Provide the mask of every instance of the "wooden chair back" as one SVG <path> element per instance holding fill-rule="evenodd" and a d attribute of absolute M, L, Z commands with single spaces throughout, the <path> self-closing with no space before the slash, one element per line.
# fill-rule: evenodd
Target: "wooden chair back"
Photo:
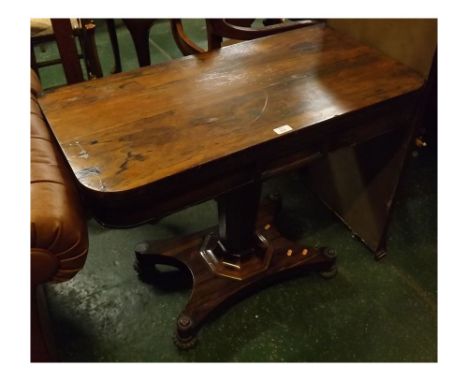
<path fill-rule="evenodd" d="M 224 39 L 241 40 L 249 40 L 304 27 L 306 26 L 322 24 L 322 20 L 297 20 L 285 22 L 281 19 L 267 19 L 263 21 L 264 27 L 251 27 L 255 19 L 206 19 L 206 23 L 208 47 L 208 51 L 221 48 Z M 191 40 L 184 30 L 182 19 L 171 19 L 171 28 L 174 39 L 181 52 L 185 55 L 195 54 L 204 52 L 206 51 Z"/>
<path fill-rule="evenodd" d="M 88 80 L 97 77 L 102 77 L 102 70 L 97 51 L 94 34 L 96 26 L 92 20 L 88 19 L 53 19 L 39 19 L 49 21 L 42 23 L 43 30 L 35 31 L 32 22 L 31 27 L 31 66 L 35 72 L 39 75 L 40 68 L 58 64 L 62 64 L 67 82 L 69 84 L 85 81 L 81 68 L 80 59 L 84 59 Z M 55 41 L 60 55 L 60 59 L 54 59 L 37 62 L 34 50 L 34 46 L 51 41 Z M 75 42 L 75 38 L 77 38 L 81 48 L 81 53 L 78 52 Z"/>

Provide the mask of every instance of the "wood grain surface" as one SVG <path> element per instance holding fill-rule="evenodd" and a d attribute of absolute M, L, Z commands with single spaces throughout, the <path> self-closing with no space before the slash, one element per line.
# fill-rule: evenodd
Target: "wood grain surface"
<path fill-rule="evenodd" d="M 424 83 L 421 77 L 405 66 L 328 28 L 311 27 L 292 31 L 238 44 L 197 56 L 191 56 L 154 66 L 58 89 L 47 94 L 40 99 L 40 104 L 68 162 L 82 185 L 91 190 L 102 192 L 118 192 L 141 188 L 182 172 L 196 169 L 203 165 L 270 141 L 280 141 L 286 136 L 328 120 L 416 90 Z M 291 132 L 279 135 L 272 130 L 283 125 L 289 125 L 293 128 Z"/>

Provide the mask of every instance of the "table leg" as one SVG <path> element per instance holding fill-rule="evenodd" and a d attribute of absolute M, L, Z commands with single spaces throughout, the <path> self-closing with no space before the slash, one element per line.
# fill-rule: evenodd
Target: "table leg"
<path fill-rule="evenodd" d="M 275 216 L 280 209 L 280 198 L 269 199 L 258 208 L 261 188 L 260 184 L 252 183 L 231 191 L 218 199 L 219 226 L 181 238 L 142 242 L 136 248 L 136 268 L 142 280 L 150 282 L 157 274 L 154 265 L 159 264 L 171 265 L 180 268 L 188 268 L 193 279 L 192 293 L 186 306 L 177 320 L 176 343 L 180 348 L 188 348 L 194 345 L 197 332 L 207 319 L 222 308 L 258 289 L 297 272 L 314 269 L 320 271 L 324 277 L 332 277 L 336 272 L 336 257 L 333 251 L 327 248 L 308 247 L 296 244 L 283 237 L 274 225 Z"/>

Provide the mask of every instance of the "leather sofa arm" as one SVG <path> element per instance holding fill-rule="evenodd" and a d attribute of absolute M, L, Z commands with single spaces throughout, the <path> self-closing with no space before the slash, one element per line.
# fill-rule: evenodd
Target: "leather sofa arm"
<path fill-rule="evenodd" d="M 77 190 L 69 169 L 64 159 L 59 151 L 41 112 L 36 97 L 41 91 L 40 81 L 31 70 L 31 181 L 31 281 L 33 286 L 50 281 L 56 282 L 69 280 L 83 267 L 88 251 L 88 238 L 87 227 Z"/>

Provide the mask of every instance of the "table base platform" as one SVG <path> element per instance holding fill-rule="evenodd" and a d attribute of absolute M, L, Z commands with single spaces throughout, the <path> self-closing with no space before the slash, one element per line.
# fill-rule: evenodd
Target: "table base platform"
<path fill-rule="evenodd" d="M 316 270 L 325 278 L 333 277 L 336 273 L 336 256 L 333 250 L 325 247 L 310 247 L 297 244 L 283 237 L 274 225 L 275 216 L 280 207 L 280 199 L 269 200 L 260 206 L 256 224 L 256 239 L 250 249 L 241 254 L 230 253 L 218 238 L 218 226 L 180 238 L 143 242 L 137 245 L 135 267 L 141 280 L 153 284 L 158 276 L 157 264 L 174 266 L 183 270 L 189 270 L 193 280 L 192 293 L 186 306 L 178 318 L 175 340 L 176 345 L 183 350 L 195 346 L 197 333 L 206 320 L 242 298 L 268 285 L 304 271 Z"/>

